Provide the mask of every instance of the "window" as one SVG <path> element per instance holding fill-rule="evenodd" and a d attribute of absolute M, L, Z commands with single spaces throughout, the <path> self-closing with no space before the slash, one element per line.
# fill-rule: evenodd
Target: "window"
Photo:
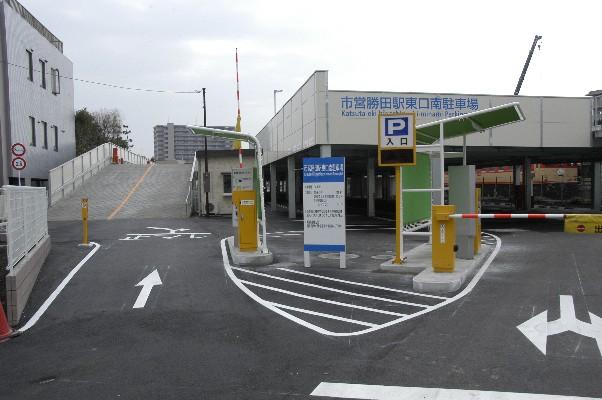
<path fill-rule="evenodd" d="M 44 149 L 48 149 L 48 137 L 47 126 L 47 122 L 43 121 L 41 121 L 43 132 L 43 147 Z"/>
<path fill-rule="evenodd" d="M 56 126 L 54 126 L 54 151 L 58 152 L 58 127 Z"/>
<path fill-rule="evenodd" d="M 33 81 L 33 54 L 32 50 L 26 50 L 28 59 L 28 80 Z"/>
<path fill-rule="evenodd" d="M 51 72 L 51 83 L 52 93 L 56 95 L 60 93 L 60 74 L 58 69 L 52 67 Z"/>
<path fill-rule="evenodd" d="M 29 118 L 30 120 L 31 134 L 31 138 L 30 145 L 34 147 L 36 146 L 36 127 L 35 118 L 30 116 Z"/>
<path fill-rule="evenodd" d="M 231 178 L 231 174 L 229 173 L 224 173 L 222 174 L 223 184 L 223 192 L 224 194 L 228 194 L 232 192 Z"/>
<path fill-rule="evenodd" d="M 46 89 L 46 61 L 39 59 L 40 63 L 41 79 L 41 87 L 45 89 Z"/>

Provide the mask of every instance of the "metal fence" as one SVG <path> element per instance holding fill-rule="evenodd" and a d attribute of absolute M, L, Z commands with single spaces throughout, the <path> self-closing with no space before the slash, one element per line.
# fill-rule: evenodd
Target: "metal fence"
<path fill-rule="evenodd" d="M 7 270 L 11 270 L 36 244 L 48 234 L 47 213 L 47 195 L 46 188 L 42 188 L 21 186 L 7 186 L 2 187 L 0 191 L 0 202 L 2 202 L 4 222 L 7 250 Z"/>
<path fill-rule="evenodd" d="M 48 201 L 50 206 L 54 204 L 59 200 L 66 197 L 78 187 L 95 174 L 111 162 L 113 145 L 112 143 L 105 143 L 49 171 L 49 197 Z M 124 163 L 139 164 L 147 164 L 147 158 L 143 156 L 133 153 L 123 148 L 118 147 L 118 156 Z"/>

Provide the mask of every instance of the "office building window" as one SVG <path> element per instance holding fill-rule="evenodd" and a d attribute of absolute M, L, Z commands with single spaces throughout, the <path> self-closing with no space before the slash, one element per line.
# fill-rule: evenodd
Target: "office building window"
<path fill-rule="evenodd" d="M 58 69 L 52 67 L 51 72 L 51 81 L 52 93 L 56 95 L 60 93 L 60 74 Z"/>
<path fill-rule="evenodd" d="M 58 127 L 56 126 L 54 126 L 54 151 L 58 152 Z"/>
<path fill-rule="evenodd" d="M 30 116 L 29 119 L 30 119 L 31 137 L 30 145 L 34 147 L 36 146 L 36 127 L 35 118 Z"/>
<path fill-rule="evenodd" d="M 43 133 L 43 147 L 44 149 L 48 149 L 48 139 L 47 124 L 45 121 L 41 121 Z"/>
<path fill-rule="evenodd" d="M 33 52 L 30 50 L 26 50 L 28 59 L 28 80 L 33 81 Z"/>
<path fill-rule="evenodd" d="M 39 62 L 40 62 L 41 80 L 41 87 L 45 89 L 46 89 L 46 61 L 40 59 Z"/>
<path fill-rule="evenodd" d="M 223 192 L 224 194 L 228 194 L 232 192 L 231 178 L 231 174 L 229 173 L 224 173 L 222 174 L 223 184 Z"/>

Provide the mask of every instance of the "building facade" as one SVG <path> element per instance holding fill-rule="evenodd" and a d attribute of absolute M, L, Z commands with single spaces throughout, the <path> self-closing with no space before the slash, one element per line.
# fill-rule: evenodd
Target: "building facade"
<path fill-rule="evenodd" d="M 592 92 L 585 97 L 514 96 L 471 94 L 414 93 L 372 91 L 329 90 L 327 71 L 316 71 L 292 96 L 257 135 L 263 147 L 264 176 L 274 190 L 267 197 L 275 210 L 276 204 L 287 205 L 291 219 L 302 207 L 300 166 L 303 157 L 346 156 L 346 193 L 348 209 L 373 215 L 379 211 L 394 211 L 394 175 L 393 168 L 380 168 L 377 164 L 377 120 L 379 112 L 415 112 L 418 125 L 514 102 L 518 102 L 525 115 L 525 121 L 480 132 L 466 137 L 467 161 L 478 168 L 497 167 L 509 167 L 512 171 L 510 201 L 514 209 L 533 209 L 537 194 L 562 196 L 567 206 L 567 175 L 557 184 L 549 180 L 534 189 L 534 181 L 546 175 L 534 171 L 534 167 L 543 168 L 548 164 L 571 165 L 579 169 L 581 185 L 589 184 L 588 189 L 576 188 L 573 193 L 587 194 L 587 202 L 581 202 L 582 206 L 600 210 L 601 200 L 600 190 L 602 151 L 602 117 L 602 92 Z M 444 141 L 446 152 L 461 152 L 463 145 L 462 137 Z M 461 163 L 461 159 L 446 157 L 446 166 Z M 415 200 L 418 194 L 405 193 L 404 203 Z M 411 168 L 404 168 L 404 183 L 406 172 L 411 173 Z"/>
<path fill-rule="evenodd" d="M 17 184 L 18 173 L 12 166 L 11 146 L 16 143 L 22 143 L 26 148 L 25 158 L 26 166 L 21 172 L 22 184 L 37 186 L 46 185 L 49 170 L 73 158 L 75 153 L 74 91 L 72 78 L 73 74 L 73 64 L 63 53 L 63 43 L 44 26 L 16 0 L 0 0 L 0 53 L 3 61 L 0 65 L 0 163 L 2 183 Z"/>
<path fill-rule="evenodd" d="M 176 125 L 172 123 L 168 123 L 165 125 L 158 125 L 154 127 L 154 156 L 156 161 L 181 160 L 192 162 L 195 156 L 197 150 L 204 149 L 205 137 L 191 133 L 186 125 Z M 232 144 L 230 141 L 215 137 L 207 137 L 207 148 L 212 151 L 217 150 L 232 150 Z M 212 128 L 234 131 L 234 127 L 227 126 L 217 126 Z"/>

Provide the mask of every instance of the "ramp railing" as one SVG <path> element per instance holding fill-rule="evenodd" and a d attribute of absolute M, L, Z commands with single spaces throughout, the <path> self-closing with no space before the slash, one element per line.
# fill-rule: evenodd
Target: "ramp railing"
<path fill-rule="evenodd" d="M 188 191 L 185 202 L 186 210 L 186 216 L 190 216 L 196 211 L 198 211 L 198 198 L 199 194 L 197 188 L 197 159 L 195 155 L 188 183 Z"/>
<path fill-rule="evenodd" d="M 4 233 L 6 237 L 7 270 L 12 270 L 15 265 L 41 240 L 48 234 L 47 213 L 47 197 L 46 188 L 42 188 L 22 186 L 13 186 L 5 185 L 0 191 L 0 206 L 2 210 Z"/>
<path fill-rule="evenodd" d="M 105 143 L 53 169 L 49 173 L 49 193 L 48 204 L 51 206 L 61 199 L 66 197 L 87 180 L 101 170 L 111 162 L 113 147 L 116 147 L 111 143 Z M 117 147 L 119 159 L 122 159 L 124 163 L 139 164 L 147 164 L 147 158 L 141 155 L 136 154 L 124 148 Z"/>

